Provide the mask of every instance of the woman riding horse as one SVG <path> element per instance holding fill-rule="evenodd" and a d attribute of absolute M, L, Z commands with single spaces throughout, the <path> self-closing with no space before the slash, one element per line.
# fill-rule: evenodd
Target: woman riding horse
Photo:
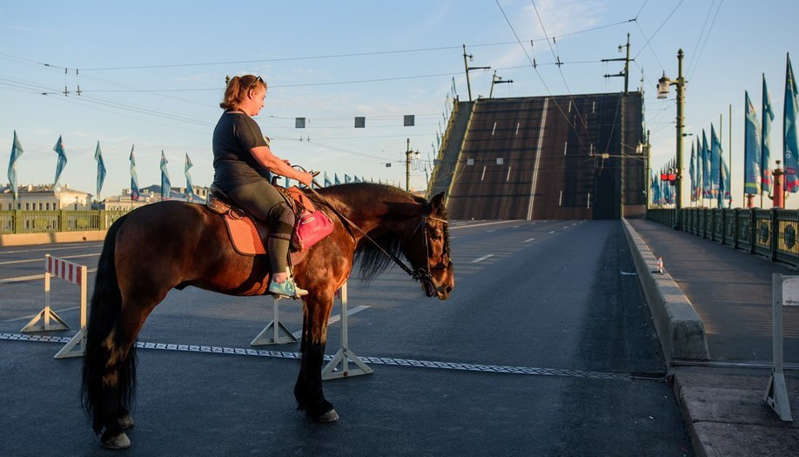
<path fill-rule="evenodd" d="M 293 296 L 299 291 L 285 271 L 286 234 L 293 223 L 267 183 L 261 178 L 259 165 L 266 165 L 277 173 L 309 184 L 310 175 L 296 172 L 270 152 L 251 117 L 262 108 L 266 85 L 256 77 L 232 79 L 226 91 L 225 111 L 213 139 L 217 180 L 238 203 L 256 216 L 273 222 L 276 232 L 285 236 L 268 240 L 271 260 L 262 255 L 246 255 L 234 250 L 223 217 L 203 205 L 177 201 L 163 201 L 139 207 L 116 220 L 107 231 L 96 273 L 87 329 L 82 380 L 82 401 L 105 448 L 125 449 L 132 444 L 125 431 L 134 426 L 130 412 L 136 379 L 135 342 L 148 316 L 171 290 L 192 286 L 229 295 L 250 296 L 276 292 Z M 303 326 L 300 350 L 301 360 L 294 392 L 298 407 L 316 422 L 334 422 L 339 414 L 325 397 L 321 377 L 328 323 L 336 291 L 347 281 L 357 254 L 362 274 L 368 278 L 394 262 L 420 284 L 427 296 L 446 300 L 455 286 L 448 237 L 448 223 L 443 193 L 426 200 L 394 187 L 367 182 L 326 187 L 313 194 L 317 207 L 333 221 L 333 233 L 312 246 L 293 254 L 294 278 L 309 293 L 303 296 Z M 278 276 L 276 289 L 265 282 L 269 274 Z"/>
<path fill-rule="evenodd" d="M 267 88 L 265 81 L 259 76 L 249 74 L 230 78 L 220 107 L 225 110 L 219 120 L 213 133 L 214 175 L 213 186 L 223 191 L 233 203 L 270 227 L 268 238 L 264 243 L 271 266 L 271 280 L 267 290 L 270 294 L 295 298 L 307 294 L 305 290 L 298 288 L 289 272 L 288 259 L 289 245 L 296 218 L 282 196 L 268 181 L 264 175 L 266 171 L 295 180 L 310 187 L 313 178 L 311 174 L 295 170 L 288 161 L 281 159 L 273 154 L 258 125 L 251 117 L 258 115 L 263 106 Z"/>

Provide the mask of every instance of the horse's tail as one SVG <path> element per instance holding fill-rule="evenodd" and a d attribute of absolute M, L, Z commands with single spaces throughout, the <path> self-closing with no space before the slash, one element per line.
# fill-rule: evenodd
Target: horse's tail
<path fill-rule="evenodd" d="M 116 420 L 113 416 L 118 413 L 119 407 L 130 405 L 135 385 L 135 366 L 134 345 L 125 359 L 116 362 L 115 367 L 107 366 L 111 356 L 110 349 L 103 344 L 117 324 L 120 318 L 122 301 L 115 265 L 115 247 L 117 234 L 127 216 L 123 216 L 113 223 L 107 232 L 98 265 L 88 325 L 82 377 L 82 405 L 92 417 L 93 428 L 98 434 L 104 425 Z M 114 376 L 110 371 L 116 368 L 116 383 L 105 382 L 104 375 Z"/>

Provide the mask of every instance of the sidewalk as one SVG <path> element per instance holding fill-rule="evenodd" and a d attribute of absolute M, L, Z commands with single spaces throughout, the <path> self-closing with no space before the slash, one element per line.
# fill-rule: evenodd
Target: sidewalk
<path fill-rule="evenodd" d="M 697 454 L 703 456 L 799 456 L 799 371 L 786 371 L 786 380 L 795 423 L 783 423 L 763 401 L 771 370 L 761 367 L 771 363 L 771 273 L 799 274 L 789 268 L 749 254 L 646 220 L 632 218 L 629 222 L 655 255 L 662 258 L 666 269 L 692 304 L 704 323 L 711 362 L 704 366 L 672 366 L 670 373 L 673 378 L 675 395 L 679 402 Z M 784 308 L 784 350 L 786 363 L 799 363 L 799 308 Z M 744 365 L 754 362 L 762 368 L 722 368 L 717 365 L 736 363 Z"/>

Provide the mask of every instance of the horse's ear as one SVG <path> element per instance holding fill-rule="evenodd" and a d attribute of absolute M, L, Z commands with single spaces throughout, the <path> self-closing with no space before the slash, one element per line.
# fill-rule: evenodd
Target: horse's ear
<path fill-rule="evenodd" d="M 444 191 L 431 198 L 430 202 L 430 206 L 433 213 L 439 214 L 443 212 L 445 208 L 444 203 Z"/>

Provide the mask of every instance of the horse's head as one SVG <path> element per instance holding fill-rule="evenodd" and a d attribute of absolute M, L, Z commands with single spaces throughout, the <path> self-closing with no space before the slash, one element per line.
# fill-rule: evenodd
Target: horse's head
<path fill-rule="evenodd" d="M 423 291 L 430 297 L 436 296 L 442 300 L 446 300 L 454 287 L 454 274 L 450 251 L 447 214 L 444 204 L 444 194 L 440 193 L 432 198 L 426 205 L 422 216 L 411 238 L 402 247 L 403 252 L 411 263 L 415 271 L 415 276 L 421 281 Z"/>

